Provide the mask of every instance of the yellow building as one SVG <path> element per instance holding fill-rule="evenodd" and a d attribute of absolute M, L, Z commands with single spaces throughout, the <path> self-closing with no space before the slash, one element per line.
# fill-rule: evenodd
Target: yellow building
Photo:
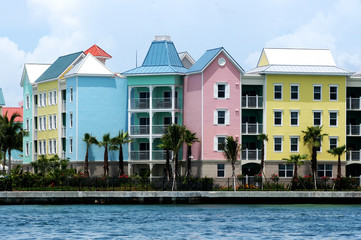
<path fill-rule="evenodd" d="M 255 79 L 262 83 L 264 104 L 263 111 L 263 132 L 268 135 L 269 140 L 266 144 L 265 159 L 266 175 L 278 174 L 282 177 L 293 177 L 293 166 L 284 164 L 283 158 L 289 158 L 291 154 L 308 154 L 310 160 L 311 150 L 309 145 L 305 145 L 303 139 L 307 127 L 316 126 L 322 126 L 322 132 L 329 135 L 322 139 L 318 154 L 318 176 L 325 176 L 336 177 L 337 171 L 337 158 L 328 153 L 329 149 L 346 144 L 346 96 L 347 80 L 352 73 L 337 67 L 329 50 L 323 49 L 274 49 L 268 48 L 263 50 L 256 68 L 246 73 L 244 78 L 245 84 Z M 310 167 L 307 163 L 299 172 L 299 174 L 310 174 Z M 346 155 L 342 155 L 342 161 L 345 166 Z M 346 170 L 343 166 L 343 176 Z"/>

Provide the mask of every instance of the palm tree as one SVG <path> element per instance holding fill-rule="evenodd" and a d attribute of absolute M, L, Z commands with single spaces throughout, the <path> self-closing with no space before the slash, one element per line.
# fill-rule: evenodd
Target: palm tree
<path fill-rule="evenodd" d="M 89 166 L 88 155 L 89 149 L 92 143 L 93 144 L 98 144 L 96 137 L 94 137 L 90 134 L 85 132 L 83 140 L 86 144 L 86 152 L 84 164 L 84 175 L 88 177 L 89 175 Z"/>
<path fill-rule="evenodd" d="M 186 175 L 188 178 L 191 174 L 191 162 L 192 150 L 192 146 L 195 142 L 199 142 L 199 140 L 196 136 L 196 133 L 192 133 L 190 130 L 186 129 L 185 132 L 184 137 L 184 141 L 187 146 L 187 170 Z"/>
<path fill-rule="evenodd" d="M 258 141 L 259 140 L 262 141 L 261 158 L 261 165 L 260 172 L 263 176 L 264 163 L 265 147 L 265 142 L 268 142 L 269 138 L 268 140 L 268 135 L 263 133 L 257 136 Z"/>
<path fill-rule="evenodd" d="M 115 137 L 111 139 L 111 140 L 113 147 L 114 151 L 116 149 L 119 150 L 119 176 L 120 176 L 124 175 L 124 171 L 123 152 L 123 144 L 126 144 L 132 142 L 133 140 L 129 138 L 128 132 L 125 132 L 124 134 L 123 130 L 121 131 L 119 131 L 118 135 Z M 114 147 L 115 145 L 117 147 L 115 148 Z"/>
<path fill-rule="evenodd" d="M 166 174 L 168 181 L 169 181 L 171 173 L 170 172 L 170 151 L 171 149 L 169 136 L 166 134 L 165 134 L 161 137 L 160 141 L 162 142 L 157 147 L 164 149 L 166 152 Z"/>
<path fill-rule="evenodd" d="M 169 148 L 172 150 L 173 154 L 173 179 L 172 190 L 176 190 L 176 178 L 178 174 L 178 152 L 184 141 L 184 136 L 186 128 L 183 126 L 175 124 L 172 124 L 167 127 L 165 131 L 165 137 L 169 143 Z"/>
<path fill-rule="evenodd" d="M 281 159 L 284 160 L 289 164 L 293 164 L 294 166 L 294 173 L 293 180 L 298 179 L 298 166 L 300 166 L 304 164 L 304 160 L 308 157 L 308 154 L 292 154 L 289 159 L 285 158 Z"/>
<path fill-rule="evenodd" d="M 337 174 L 337 178 L 341 178 L 341 156 L 342 154 L 347 152 L 346 147 L 347 146 L 343 145 L 342 146 L 327 150 L 329 151 L 327 152 L 335 156 L 338 156 L 338 163 Z"/>
<path fill-rule="evenodd" d="M 232 166 L 232 170 L 233 186 L 234 191 L 236 191 L 236 183 L 235 168 L 235 164 L 237 161 L 238 156 L 239 158 L 240 149 L 241 145 L 237 143 L 239 142 L 232 137 L 234 136 L 227 136 L 223 145 L 222 143 L 223 153 L 224 155 L 227 160 L 231 162 Z"/>
<path fill-rule="evenodd" d="M 303 138 L 304 144 L 308 144 L 310 145 L 312 150 L 311 151 L 312 155 L 311 156 L 311 167 L 312 173 L 314 180 L 314 188 L 317 189 L 317 180 L 316 180 L 318 176 L 317 167 L 317 148 L 321 147 L 321 142 L 324 136 L 326 136 L 329 134 L 322 134 L 322 126 L 314 126 L 310 127 L 307 127 L 307 131 L 301 131 L 305 134 Z"/>
<path fill-rule="evenodd" d="M 98 144 L 100 147 L 104 147 L 104 161 L 103 166 L 104 172 L 104 176 L 108 176 L 109 175 L 109 171 L 108 154 L 108 150 L 111 143 L 110 133 L 106 133 L 108 134 L 104 134 L 101 142 L 98 142 Z"/>
<path fill-rule="evenodd" d="M 1 140 L 3 147 L 4 150 L 5 148 L 4 155 L 4 163 L 6 159 L 5 155 L 7 150 L 8 152 L 8 159 L 9 157 L 8 166 L 8 175 L 10 175 L 11 171 L 11 150 L 14 149 L 22 150 L 22 139 L 25 134 L 26 134 L 23 130 L 20 122 L 15 122 L 15 119 L 21 116 L 16 113 L 15 113 L 10 117 L 8 117 L 7 112 L 6 112 L 4 116 L 0 116 L 0 124 Z"/>

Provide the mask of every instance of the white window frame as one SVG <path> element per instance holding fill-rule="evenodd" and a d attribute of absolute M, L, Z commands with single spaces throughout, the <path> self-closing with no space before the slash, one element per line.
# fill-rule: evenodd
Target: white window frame
<path fill-rule="evenodd" d="M 313 101 L 322 101 L 322 84 L 314 84 L 313 87 Z M 315 87 L 320 87 L 320 99 L 315 99 Z"/>
<path fill-rule="evenodd" d="M 26 126 L 25 125 L 25 130 L 29 132 L 30 130 L 30 122 L 29 118 L 26 118 L 25 124 Z"/>
<path fill-rule="evenodd" d="M 290 152 L 295 153 L 299 152 L 299 141 L 300 137 L 298 136 L 290 136 Z M 292 139 L 297 139 L 297 150 L 296 151 L 292 150 Z"/>
<path fill-rule="evenodd" d="M 57 129 L 57 116 L 55 113 L 53 116 L 53 129 Z"/>
<path fill-rule="evenodd" d="M 338 146 L 338 136 L 330 136 L 329 139 L 329 149 L 333 149 L 331 146 L 331 140 L 336 140 L 336 144 L 335 148 L 339 147 Z"/>
<path fill-rule="evenodd" d="M 328 176 L 332 178 L 333 176 L 333 168 L 332 164 L 322 164 L 318 164 L 317 169 L 318 175 L 322 175 L 318 173 L 320 172 L 319 171 L 323 172 L 323 176 L 327 176 L 326 172 L 329 171 L 331 171 L 331 176 Z M 331 170 L 328 170 L 326 169 L 327 165 L 329 165 L 327 166 L 331 165 Z M 319 166 L 322 166 L 323 165 L 323 170 L 319 170 Z"/>
<path fill-rule="evenodd" d="M 48 98 L 49 102 L 49 106 L 53 105 L 53 92 L 51 91 L 49 91 Z"/>
<path fill-rule="evenodd" d="M 73 114 L 71 111 L 69 114 L 69 127 L 72 128 L 73 126 Z"/>
<path fill-rule="evenodd" d="M 52 115 L 49 115 L 49 130 L 52 130 L 53 128 L 53 122 Z"/>
<path fill-rule="evenodd" d="M 26 142 L 25 145 L 25 155 L 28 156 L 29 156 L 30 148 L 29 142 Z"/>
<path fill-rule="evenodd" d="M 53 104 L 56 105 L 57 103 L 57 91 L 55 90 L 53 90 Z"/>
<path fill-rule="evenodd" d="M 329 110 L 329 127 L 338 127 L 338 110 Z M 334 113 L 336 114 L 336 125 L 331 125 L 331 114 L 335 114 Z"/>
<path fill-rule="evenodd" d="M 301 111 L 297 110 L 290 110 L 290 126 L 296 127 L 299 126 L 299 112 Z M 292 124 L 292 113 L 297 113 L 297 124 L 295 125 Z"/>
<path fill-rule="evenodd" d="M 39 154 L 42 155 L 43 155 L 42 152 L 43 151 L 42 148 L 42 141 L 40 140 L 38 144 L 39 146 Z"/>
<path fill-rule="evenodd" d="M 53 154 L 53 150 L 52 149 L 53 146 L 52 139 L 49 139 L 49 146 L 48 144 L 49 148 L 49 154 Z"/>
<path fill-rule="evenodd" d="M 73 138 L 69 138 L 69 153 L 72 153 L 73 151 Z"/>
<path fill-rule="evenodd" d="M 299 84 L 290 84 L 290 100 L 293 101 L 299 101 L 300 91 L 300 89 Z M 297 87 L 297 99 L 293 99 L 292 96 L 292 87 Z"/>
<path fill-rule="evenodd" d="M 223 126 L 230 125 L 230 112 L 226 109 L 216 109 L 214 112 L 214 125 Z M 224 124 L 218 123 L 219 112 L 222 112 L 220 111 L 225 112 L 224 117 Z"/>
<path fill-rule="evenodd" d="M 53 139 L 53 153 L 56 154 L 57 154 L 57 139 Z"/>
<path fill-rule="evenodd" d="M 329 100 L 332 101 L 338 101 L 338 85 L 336 84 L 332 84 L 334 85 L 329 85 Z M 331 99 L 331 87 L 336 87 L 336 100 Z"/>
<path fill-rule="evenodd" d="M 313 117 L 312 122 L 313 120 L 312 125 L 315 126 L 322 126 L 322 117 L 323 111 L 321 110 L 313 110 Z M 316 125 L 314 124 L 315 122 L 315 115 L 314 114 L 316 113 L 320 113 L 320 125 Z"/>
<path fill-rule="evenodd" d="M 217 164 L 217 178 L 225 178 L 226 174 L 226 167 L 224 163 L 223 164 L 221 163 L 222 164 Z M 219 172 L 222 172 L 222 169 L 223 171 L 223 176 L 219 176 Z M 219 168 L 220 165 L 223 165 L 223 169 Z"/>
<path fill-rule="evenodd" d="M 44 131 L 47 130 L 47 117 L 45 116 L 43 116 L 43 129 Z"/>
<path fill-rule="evenodd" d="M 294 169 L 293 164 L 279 164 L 278 171 L 278 176 L 281 178 L 292 178 L 294 175 Z M 292 172 L 292 176 L 287 176 L 287 172 Z M 285 176 L 281 176 L 283 175 L 279 173 L 283 171 Z M 280 169 L 281 166 L 284 166 L 284 169 Z"/>
<path fill-rule="evenodd" d="M 274 142 L 273 151 L 277 153 L 279 153 L 283 152 L 283 136 L 274 136 L 274 140 L 273 138 Z M 275 149 L 276 145 L 276 138 L 280 138 L 281 140 L 281 150 L 280 151 L 276 151 Z"/>
<path fill-rule="evenodd" d="M 46 140 L 43 140 L 43 151 L 44 153 L 42 154 L 46 155 L 47 153 L 47 147 Z"/>
<path fill-rule="evenodd" d="M 43 92 L 43 107 L 47 106 L 47 93 L 45 92 Z"/>
<path fill-rule="evenodd" d="M 42 107 L 43 104 L 42 99 L 42 93 L 38 94 L 38 106 L 41 107 Z"/>
<path fill-rule="evenodd" d="M 70 94 L 69 101 L 72 102 L 73 102 L 74 98 L 73 100 L 73 87 L 70 87 L 69 90 Z"/>
<path fill-rule="evenodd" d="M 230 97 L 230 87 L 228 83 L 226 82 L 218 82 L 214 84 L 214 98 L 217 99 L 229 99 Z M 224 85 L 225 87 L 224 92 L 224 96 L 223 98 L 218 96 L 219 91 L 218 89 L 219 85 Z"/>
<path fill-rule="evenodd" d="M 273 119 L 274 126 L 283 126 L 283 110 L 281 109 L 274 109 L 273 112 L 274 112 Z M 276 124 L 276 118 L 275 114 L 276 112 L 279 113 L 281 113 L 281 122 L 280 124 Z"/>
<path fill-rule="evenodd" d="M 39 116 L 38 119 L 38 127 L 39 131 L 42 131 L 43 130 L 42 117 L 43 116 Z"/>
<path fill-rule="evenodd" d="M 273 85 L 273 96 L 274 100 L 281 101 L 283 100 L 283 84 L 276 83 L 274 84 Z M 280 86 L 281 88 L 281 98 L 280 99 L 276 98 L 275 97 L 275 92 L 276 94 L 275 89 L 276 86 Z"/>
<path fill-rule="evenodd" d="M 320 146 L 318 151 L 316 152 L 318 153 L 322 153 L 322 139 L 320 139 Z"/>
<path fill-rule="evenodd" d="M 225 140 L 227 136 L 225 135 L 216 135 L 214 138 L 214 151 L 217 152 L 223 152 L 223 150 L 219 150 L 218 145 L 219 145 L 218 138 L 225 138 Z"/>
<path fill-rule="evenodd" d="M 26 109 L 30 109 L 30 96 L 28 95 L 26 95 Z"/>

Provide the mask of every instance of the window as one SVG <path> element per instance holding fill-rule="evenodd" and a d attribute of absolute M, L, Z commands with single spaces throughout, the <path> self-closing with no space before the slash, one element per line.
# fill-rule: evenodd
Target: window
<path fill-rule="evenodd" d="M 28 94 L 26 97 L 26 109 L 30 109 L 30 97 Z"/>
<path fill-rule="evenodd" d="M 318 164 L 318 176 L 321 177 L 325 176 L 330 177 L 332 177 L 332 164 Z"/>
<path fill-rule="evenodd" d="M 229 111 L 228 111 L 224 109 L 219 109 L 214 112 L 214 124 L 217 125 L 227 125 L 231 124 L 229 122 L 230 117 L 229 116 Z"/>
<path fill-rule="evenodd" d="M 53 124 L 52 115 L 49 115 L 49 129 L 52 130 L 53 128 Z"/>
<path fill-rule="evenodd" d="M 43 130 L 46 130 L 47 128 L 47 123 L 46 116 L 43 116 Z"/>
<path fill-rule="evenodd" d="M 314 101 L 321 101 L 322 99 L 322 85 L 314 85 L 313 88 L 313 97 Z"/>
<path fill-rule="evenodd" d="M 282 126 L 282 115 L 283 111 L 281 110 L 274 110 L 274 126 Z"/>
<path fill-rule="evenodd" d="M 43 154 L 47 154 L 46 141 L 47 140 L 43 140 Z"/>
<path fill-rule="evenodd" d="M 73 139 L 71 138 L 69 138 L 69 152 L 72 153 L 73 151 Z"/>
<path fill-rule="evenodd" d="M 320 146 L 318 147 L 316 147 L 316 151 L 319 153 L 322 152 L 322 142 L 320 138 L 317 139 L 317 140 L 320 144 Z"/>
<path fill-rule="evenodd" d="M 214 151 L 218 151 L 219 152 L 223 151 L 223 146 L 225 142 L 226 136 L 222 135 L 223 136 L 216 136 L 214 139 Z"/>
<path fill-rule="evenodd" d="M 73 102 L 73 89 L 71 86 L 70 91 L 70 102 Z"/>
<path fill-rule="evenodd" d="M 331 126 L 333 127 L 337 127 L 338 123 L 338 111 L 329 111 L 330 121 L 330 128 Z"/>
<path fill-rule="evenodd" d="M 28 118 L 27 117 L 26 122 L 25 130 L 28 131 L 30 130 L 30 123 Z"/>
<path fill-rule="evenodd" d="M 330 85 L 329 90 L 330 88 L 330 101 L 337 101 L 338 99 L 338 85 Z"/>
<path fill-rule="evenodd" d="M 225 164 L 217 164 L 217 177 L 224 177 L 225 175 Z"/>
<path fill-rule="evenodd" d="M 57 127 L 57 121 L 56 114 L 54 114 L 53 117 L 53 129 L 56 129 Z"/>
<path fill-rule="evenodd" d="M 54 153 L 52 152 L 53 150 L 52 149 L 53 145 L 52 140 L 49 140 L 49 154 L 50 154 Z"/>
<path fill-rule="evenodd" d="M 43 94 L 43 106 L 44 108 L 47 104 L 46 103 L 47 99 L 47 95 L 45 91 Z"/>
<path fill-rule="evenodd" d="M 70 113 L 69 122 L 70 120 L 69 127 L 72 128 L 73 126 L 73 115 L 71 111 Z"/>
<path fill-rule="evenodd" d="M 57 154 L 57 140 L 55 139 L 53 139 L 53 153 L 56 154 Z"/>
<path fill-rule="evenodd" d="M 274 152 L 282 152 L 282 145 L 283 137 L 281 136 L 277 137 L 274 137 Z"/>
<path fill-rule="evenodd" d="M 29 156 L 29 142 L 26 142 L 25 147 L 25 155 L 28 156 Z"/>
<path fill-rule="evenodd" d="M 282 84 L 274 84 L 274 100 L 282 100 L 282 86 L 283 88 Z"/>
<path fill-rule="evenodd" d="M 279 164 L 279 171 L 278 173 L 279 177 L 293 177 L 293 165 L 291 164 Z"/>
<path fill-rule="evenodd" d="M 55 89 L 53 92 L 53 104 L 56 105 L 57 103 L 57 92 Z"/>
<path fill-rule="evenodd" d="M 39 97 L 39 107 L 42 107 L 42 95 L 40 92 Z"/>
<path fill-rule="evenodd" d="M 291 124 L 289 125 L 294 126 L 298 126 L 299 124 L 298 120 L 299 118 L 299 111 L 291 110 L 290 113 L 290 118 L 291 116 L 290 122 Z"/>
<path fill-rule="evenodd" d="M 42 118 L 40 115 L 39 120 L 39 131 L 42 131 L 43 127 L 42 122 Z"/>
<path fill-rule="evenodd" d="M 330 149 L 337 148 L 338 137 L 329 137 L 329 139 Z"/>
<path fill-rule="evenodd" d="M 39 144 L 39 154 L 42 155 L 43 154 L 42 151 L 42 142 L 40 139 Z"/>
<path fill-rule="evenodd" d="M 313 111 L 313 125 L 316 126 L 321 126 L 322 124 L 322 111 Z"/>
<path fill-rule="evenodd" d="M 290 88 L 291 92 L 291 96 L 290 97 L 291 100 L 299 100 L 299 85 L 297 84 L 291 84 Z"/>
<path fill-rule="evenodd" d="M 53 98 L 52 94 L 53 94 L 51 90 L 49 93 L 49 105 L 53 105 Z"/>
<path fill-rule="evenodd" d="M 299 150 L 299 137 L 297 136 L 295 137 L 290 137 L 290 151 L 293 152 L 298 152 Z"/>
<path fill-rule="evenodd" d="M 225 83 L 218 83 L 214 84 L 214 98 L 223 99 L 230 98 L 230 93 L 229 84 Z"/>

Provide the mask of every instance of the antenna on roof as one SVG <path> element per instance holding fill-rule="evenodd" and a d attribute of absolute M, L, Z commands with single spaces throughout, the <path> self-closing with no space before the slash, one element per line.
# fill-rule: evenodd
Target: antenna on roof
<path fill-rule="evenodd" d="M 137 49 L 136 51 L 136 68 L 137 66 Z"/>

